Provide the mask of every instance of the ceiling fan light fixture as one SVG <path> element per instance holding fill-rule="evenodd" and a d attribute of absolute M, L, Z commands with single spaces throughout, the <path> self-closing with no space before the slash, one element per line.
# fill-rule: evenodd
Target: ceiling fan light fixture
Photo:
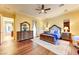
<path fill-rule="evenodd" d="M 41 8 L 35 10 L 37 10 L 41 12 L 38 14 L 43 13 L 47 13 L 48 10 L 51 10 L 51 8 L 45 8 L 45 5 L 43 4 L 42 3 Z"/>
<path fill-rule="evenodd" d="M 44 10 L 41 10 L 42 13 L 44 13 Z"/>

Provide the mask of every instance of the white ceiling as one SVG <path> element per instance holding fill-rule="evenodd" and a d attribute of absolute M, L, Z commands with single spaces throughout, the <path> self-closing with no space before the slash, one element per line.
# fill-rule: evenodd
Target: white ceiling
<path fill-rule="evenodd" d="M 35 9 L 39 8 L 40 5 L 38 4 L 6 4 L 8 5 L 3 4 L 5 5 L 0 5 L 0 7 L 7 9 L 9 12 L 18 12 L 32 16 L 40 19 L 44 19 L 45 18 L 58 16 L 62 14 L 66 13 L 79 8 L 79 4 L 64 4 L 64 6 L 60 7 L 58 6 L 61 4 L 45 4 L 45 8 L 50 8 L 52 9 L 48 11 L 46 15 L 45 13 L 39 14 L 39 11 L 35 10 Z"/>

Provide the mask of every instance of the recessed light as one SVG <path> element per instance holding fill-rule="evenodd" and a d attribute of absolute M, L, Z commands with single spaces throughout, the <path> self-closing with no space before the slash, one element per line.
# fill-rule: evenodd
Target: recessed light
<path fill-rule="evenodd" d="M 6 7 L 4 7 L 8 10 L 10 10 L 10 8 Z"/>
<path fill-rule="evenodd" d="M 68 9 L 65 9 L 64 12 L 68 12 Z"/>

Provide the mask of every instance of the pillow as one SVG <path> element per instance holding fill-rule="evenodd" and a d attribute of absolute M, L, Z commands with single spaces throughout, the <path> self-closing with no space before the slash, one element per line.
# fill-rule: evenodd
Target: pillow
<path fill-rule="evenodd" d="M 51 34 L 47 31 L 44 31 L 44 34 Z"/>

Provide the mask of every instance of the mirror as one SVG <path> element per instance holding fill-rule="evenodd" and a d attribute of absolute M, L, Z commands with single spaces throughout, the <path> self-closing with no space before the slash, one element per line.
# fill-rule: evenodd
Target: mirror
<path fill-rule="evenodd" d="M 30 29 L 30 24 L 27 22 L 22 22 L 20 25 L 20 31 L 29 31 Z"/>

